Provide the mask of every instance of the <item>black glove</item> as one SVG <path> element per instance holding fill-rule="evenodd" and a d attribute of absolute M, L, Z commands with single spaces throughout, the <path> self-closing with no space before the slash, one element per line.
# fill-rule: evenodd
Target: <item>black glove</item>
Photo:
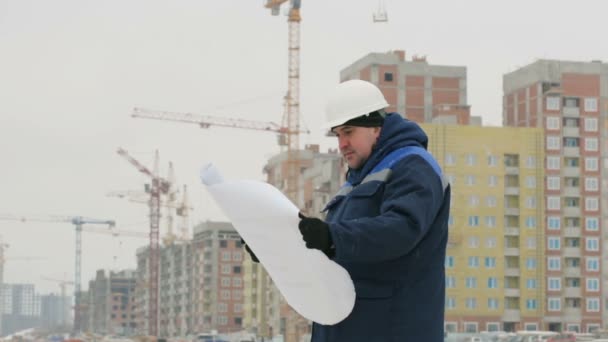
<path fill-rule="evenodd" d="M 244 239 L 241 238 L 241 242 L 243 246 L 244 245 L 246 250 L 250 256 L 253 262 L 258 263 L 259 263 L 259 260 L 252 250 L 249 247 L 244 240 Z"/>
<path fill-rule="evenodd" d="M 301 220 L 299 223 L 299 229 L 303 237 L 303 239 L 306 243 L 307 248 L 320 250 L 329 257 L 332 257 L 334 253 L 334 249 L 332 248 L 333 242 L 329 229 L 329 225 L 320 219 L 307 217 L 300 213 L 298 215 Z"/>

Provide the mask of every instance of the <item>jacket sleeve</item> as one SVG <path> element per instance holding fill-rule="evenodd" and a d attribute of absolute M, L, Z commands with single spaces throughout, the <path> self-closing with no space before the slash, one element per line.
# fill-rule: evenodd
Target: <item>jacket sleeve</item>
<path fill-rule="evenodd" d="M 340 220 L 330 224 L 330 231 L 334 244 L 337 258 L 345 261 L 370 263 L 394 259 L 410 252 L 428 232 L 442 204 L 444 196 L 441 179 L 427 162 L 419 156 L 410 156 L 397 163 L 394 168 L 391 176 L 385 186 L 384 194 L 380 206 L 380 215 L 373 217 L 366 217 L 347 220 Z"/>

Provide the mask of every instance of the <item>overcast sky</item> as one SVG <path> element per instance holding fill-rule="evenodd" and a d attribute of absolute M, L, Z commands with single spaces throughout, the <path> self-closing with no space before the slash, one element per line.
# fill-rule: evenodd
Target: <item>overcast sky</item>
<path fill-rule="evenodd" d="M 198 181 L 198 170 L 204 162 L 214 162 L 227 178 L 263 179 L 264 161 L 278 151 L 275 134 L 223 128 L 203 130 L 193 125 L 130 118 L 133 106 L 268 121 L 281 122 L 283 97 L 287 88 L 287 24 L 285 16 L 272 17 L 261 1 L 151 0 L 56 0 L 52 1 L 6 0 L 0 2 L 0 214 L 33 215 L 76 215 L 117 220 L 119 228 L 147 232 L 147 207 L 105 196 L 110 190 L 140 190 L 148 179 L 114 152 L 120 145 L 149 166 L 155 149 L 159 149 L 164 173 L 168 161 L 174 162 L 178 183 L 188 185 L 193 206 L 192 221 L 224 218 Z M 340 70 L 368 53 L 402 49 L 409 55 L 426 55 L 430 64 L 466 66 L 468 74 L 468 99 L 473 115 L 482 116 L 486 124 L 501 125 L 502 75 L 541 58 L 588 61 L 607 58 L 605 14 L 608 6 L 603 0 L 577 2 L 549 0 L 524 1 L 450 0 L 408 1 L 386 0 L 389 23 L 372 23 L 372 13 L 377 9 L 378 0 L 303 1 L 301 30 L 301 122 L 314 132 L 300 143 L 320 143 L 324 150 L 335 145 L 332 140 L 321 135 L 324 94 L 338 82 Z M 70 223 L 27 223 L 0 221 L 0 233 L 8 247 L 4 278 L 7 283 L 34 283 L 41 293 L 58 292 L 59 286 L 40 277 L 74 279 L 74 229 Z M 94 276 L 95 269 L 135 268 L 135 249 L 148 240 L 83 233 L 83 285 Z M 17 258 L 40 257 L 29 261 Z"/>

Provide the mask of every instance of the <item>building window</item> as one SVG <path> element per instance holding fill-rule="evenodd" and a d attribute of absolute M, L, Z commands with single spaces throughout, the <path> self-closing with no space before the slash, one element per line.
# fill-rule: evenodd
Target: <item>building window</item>
<path fill-rule="evenodd" d="M 226 303 L 221 302 L 219 303 L 218 304 L 218 312 L 226 312 L 228 311 L 228 307 Z"/>
<path fill-rule="evenodd" d="M 497 200 L 495 196 L 487 196 L 486 199 L 486 205 L 489 207 L 496 207 L 497 203 Z"/>
<path fill-rule="evenodd" d="M 526 309 L 529 310 L 536 310 L 537 308 L 537 300 L 535 299 L 527 299 L 526 302 Z"/>
<path fill-rule="evenodd" d="M 586 250 L 589 251 L 599 251 L 599 243 L 598 238 L 594 237 L 590 237 L 586 238 Z"/>
<path fill-rule="evenodd" d="M 529 331 L 537 331 L 538 329 L 538 324 L 534 323 L 526 323 L 524 326 L 524 330 Z"/>
<path fill-rule="evenodd" d="M 446 297 L 445 304 L 446 309 L 452 309 L 456 308 L 456 302 L 454 298 L 452 297 Z"/>
<path fill-rule="evenodd" d="M 487 323 L 486 326 L 486 330 L 489 332 L 498 332 L 500 329 L 500 323 L 496 322 L 491 322 L 493 323 Z M 491 307 L 490 304 L 488 304 L 488 308 L 491 309 L 496 309 L 496 307 Z M 487 302 L 490 303 L 490 299 Z"/>
<path fill-rule="evenodd" d="M 466 162 L 466 163 L 468 166 L 472 166 L 476 165 L 476 155 L 472 154 L 467 154 L 465 158 Z"/>
<path fill-rule="evenodd" d="M 475 268 L 479 267 L 479 258 L 476 256 L 469 256 L 468 259 L 468 266 L 472 268 Z"/>
<path fill-rule="evenodd" d="M 233 273 L 238 274 L 242 273 L 241 272 L 241 266 L 233 266 Z"/>
<path fill-rule="evenodd" d="M 550 150 L 559 150 L 560 148 L 560 137 L 556 136 L 547 136 L 547 149 Z"/>
<path fill-rule="evenodd" d="M 526 159 L 526 167 L 532 169 L 536 168 L 537 166 L 537 161 L 536 156 L 528 156 Z"/>
<path fill-rule="evenodd" d="M 229 251 L 223 251 L 221 254 L 221 260 L 224 261 L 230 261 L 231 259 L 231 252 Z"/>
<path fill-rule="evenodd" d="M 548 311 L 561 311 L 561 299 L 559 298 L 552 297 L 548 298 Z"/>
<path fill-rule="evenodd" d="M 599 189 L 599 183 L 598 178 L 594 177 L 587 177 L 589 178 L 585 178 L 585 191 L 592 192 L 597 192 Z"/>
<path fill-rule="evenodd" d="M 222 264 L 224 265 L 221 265 L 221 273 L 224 274 L 230 274 L 231 268 L 231 266 L 226 264 Z"/>
<path fill-rule="evenodd" d="M 599 218 L 595 217 L 586 217 L 585 220 L 585 229 L 588 231 L 598 231 L 599 229 Z"/>
<path fill-rule="evenodd" d="M 242 261 L 242 252 L 238 251 L 234 251 L 232 255 L 232 260 L 235 261 Z"/>
<path fill-rule="evenodd" d="M 446 256 L 445 267 L 448 268 L 453 268 L 454 266 L 454 257 L 452 256 Z"/>
<path fill-rule="evenodd" d="M 389 72 L 385 72 L 384 75 L 384 81 L 387 82 L 392 82 L 393 80 L 393 74 Z"/>
<path fill-rule="evenodd" d="M 566 157 L 568 158 L 564 158 L 564 163 L 566 167 L 574 167 L 578 168 L 579 164 L 579 158 L 570 158 Z"/>
<path fill-rule="evenodd" d="M 529 188 L 536 188 L 536 177 L 534 176 L 527 176 L 526 179 L 526 187 Z"/>
<path fill-rule="evenodd" d="M 586 158 L 585 159 L 585 170 L 588 171 L 598 171 L 599 167 L 598 166 L 598 158 L 592 157 L 588 157 Z"/>
<path fill-rule="evenodd" d="M 579 138 L 569 137 L 565 137 L 564 140 L 564 147 L 579 147 Z"/>
<path fill-rule="evenodd" d="M 559 170 L 560 168 L 560 157 L 554 156 L 549 156 L 546 158 L 547 162 L 547 169 L 552 170 Z"/>
<path fill-rule="evenodd" d="M 547 261 L 548 269 L 549 270 L 557 271 L 561 270 L 561 259 L 558 257 L 548 257 L 548 263 Z"/>
<path fill-rule="evenodd" d="M 477 284 L 476 279 L 475 277 L 466 277 L 465 280 L 465 284 L 466 288 L 477 288 Z"/>
<path fill-rule="evenodd" d="M 485 217 L 486 225 L 488 228 L 492 228 L 496 227 L 496 217 L 494 216 L 487 216 Z"/>
<path fill-rule="evenodd" d="M 236 277 L 232 279 L 232 283 L 233 287 L 241 287 L 242 285 L 242 279 L 240 278 L 236 278 Z"/>
<path fill-rule="evenodd" d="M 221 277 L 221 285 L 224 287 L 229 287 L 231 283 L 230 278 L 226 277 Z"/>
<path fill-rule="evenodd" d="M 595 333 L 599 328 L 600 330 L 600 325 L 598 324 L 587 324 L 587 333 Z"/>
<path fill-rule="evenodd" d="M 548 97 L 546 97 L 546 110 L 555 111 L 560 109 L 560 97 L 550 96 Z"/>
<path fill-rule="evenodd" d="M 487 285 L 489 289 L 494 289 L 498 288 L 498 281 L 496 277 L 489 277 L 488 280 Z"/>
<path fill-rule="evenodd" d="M 599 298 L 586 298 L 586 307 L 588 312 L 599 312 L 600 306 L 600 302 Z"/>
<path fill-rule="evenodd" d="M 228 290 L 224 290 L 220 291 L 220 298 L 224 300 L 229 300 L 230 298 L 231 292 Z"/>
<path fill-rule="evenodd" d="M 498 164 L 498 158 L 497 156 L 489 155 L 488 158 L 488 166 L 492 167 L 496 167 Z"/>
<path fill-rule="evenodd" d="M 456 281 L 455 277 L 451 276 L 446 276 L 446 288 L 455 288 L 456 286 Z"/>
<path fill-rule="evenodd" d="M 497 239 L 494 237 L 488 237 L 486 240 L 486 247 L 489 248 L 495 248 L 497 245 Z"/>
<path fill-rule="evenodd" d="M 473 175 L 469 175 L 465 176 L 465 183 L 467 186 L 471 186 L 475 185 L 475 176 Z"/>
<path fill-rule="evenodd" d="M 528 237 L 526 240 L 526 245 L 528 249 L 536 249 L 536 238 L 534 237 Z"/>
<path fill-rule="evenodd" d="M 499 300 L 496 298 L 488 298 L 488 309 L 495 310 L 499 309 Z"/>
<path fill-rule="evenodd" d="M 547 209 L 552 210 L 560 210 L 560 197 L 556 196 L 548 196 L 547 199 Z"/>
<path fill-rule="evenodd" d="M 590 272 L 599 272 L 599 258 L 597 257 L 586 257 L 586 270 Z"/>
<path fill-rule="evenodd" d="M 468 221 L 468 223 L 470 227 L 475 227 L 479 226 L 479 216 L 472 215 L 474 216 L 469 216 Z"/>
<path fill-rule="evenodd" d="M 564 97 L 563 102 L 565 107 L 572 108 L 579 108 L 579 100 L 578 98 L 570 97 Z"/>
<path fill-rule="evenodd" d="M 536 289 L 537 283 L 536 279 L 530 278 L 529 277 L 526 281 L 526 288 L 529 289 Z"/>
<path fill-rule="evenodd" d="M 226 248 L 227 246 L 227 241 L 225 240 L 221 240 L 220 239 L 219 244 L 221 248 Z"/>
<path fill-rule="evenodd" d="M 478 248 L 479 246 L 479 238 L 475 236 L 471 236 L 470 238 L 469 236 L 469 248 Z"/>
<path fill-rule="evenodd" d="M 586 198 L 585 199 L 585 210 L 588 211 L 598 211 L 599 207 L 598 201 L 599 202 L 597 197 L 588 197 Z"/>
<path fill-rule="evenodd" d="M 454 155 L 449 153 L 445 155 L 445 164 L 448 165 L 455 165 L 456 161 L 456 159 Z"/>
<path fill-rule="evenodd" d="M 528 270 L 532 270 L 536 269 L 536 267 L 537 263 L 535 258 L 527 258 L 526 261 L 526 267 Z"/>
<path fill-rule="evenodd" d="M 475 309 L 476 307 L 476 298 L 474 298 L 470 297 L 465 299 L 466 308 L 469 309 Z M 475 326 L 476 328 L 476 323 Z"/>
<path fill-rule="evenodd" d="M 559 117 L 548 116 L 546 119 L 546 128 L 550 130 L 556 130 L 560 128 L 560 121 Z"/>
<path fill-rule="evenodd" d="M 488 179 L 488 186 L 493 187 L 497 186 L 498 181 L 498 177 L 494 175 L 490 175 Z"/>
<path fill-rule="evenodd" d="M 559 237 L 552 236 L 548 237 L 548 249 L 551 250 L 559 250 L 561 246 L 560 245 L 560 237 Z"/>
<path fill-rule="evenodd" d="M 596 118 L 585 118 L 584 121 L 584 131 L 589 132 L 597 132 L 598 130 L 598 119 Z"/>
<path fill-rule="evenodd" d="M 567 324 L 567 328 L 565 329 L 569 332 L 572 332 L 579 333 L 580 329 L 580 328 L 579 324 Z"/>
<path fill-rule="evenodd" d="M 496 258 L 494 257 L 485 257 L 485 267 L 488 268 L 495 268 L 496 266 Z"/>
<path fill-rule="evenodd" d="M 469 198 L 469 204 L 471 207 L 475 207 L 479 205 L 479 196 L 475 195 L 471 195 Z"/>
<path fill-rule="evenodd" d="M 531 229 L 536 228 L 536 217 L 531 216 L 527 216 L 529 217 L 526 217 L 526 227 Z"/>
<path fill-rule="evenodd" d="M 584 101 L 584 108 L 585 112 L 597 112 L 598 110 L 598 99 L 596 98 L 585 98 Z"/>
<path fill-rule="evenodd" d="M 526 208 L 531 209 L 532 209 L 536 208 L 536 198 L 534 197 L 527 197 L 526 200 Z"/>
<path fill-rule="evenodd" d="M 597 278 L 587 278 L 586 281 L 586 291 L 591 292 L 599 292 L 599 279 Z"/>
<path fill-rule="evenodd" d="M 548 290 L 553 291 L 557 291 L 561 290 L 561 278 L 549 277 L 548 280 Z"/>
<path fill-rule="evenodd" d="M 464 325 L 466 334 L 467 333 L 477 333 L 478 331 L 478 323 L 474 322 L 465 322 Z M 472 298 L 473 300 L 474 303 L 474 298 Z"/>
<path fill-rule="evenodd" d="M 598 151 L 598 139 L 596 138 L 585 138 L 585 150 L 588 151 Z"/>

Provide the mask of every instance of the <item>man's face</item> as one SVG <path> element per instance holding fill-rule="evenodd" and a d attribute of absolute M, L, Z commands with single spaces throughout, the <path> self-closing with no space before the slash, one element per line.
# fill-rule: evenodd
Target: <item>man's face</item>
<path fill-rule="evenodd" d="M 332 130 L 336 135 L 338 139 L 340 151 L 350 168 L 355 169 L 362 167 L 369 157 L 380 133 L 381 128 L 379 127 L 338 126 Z"/>

